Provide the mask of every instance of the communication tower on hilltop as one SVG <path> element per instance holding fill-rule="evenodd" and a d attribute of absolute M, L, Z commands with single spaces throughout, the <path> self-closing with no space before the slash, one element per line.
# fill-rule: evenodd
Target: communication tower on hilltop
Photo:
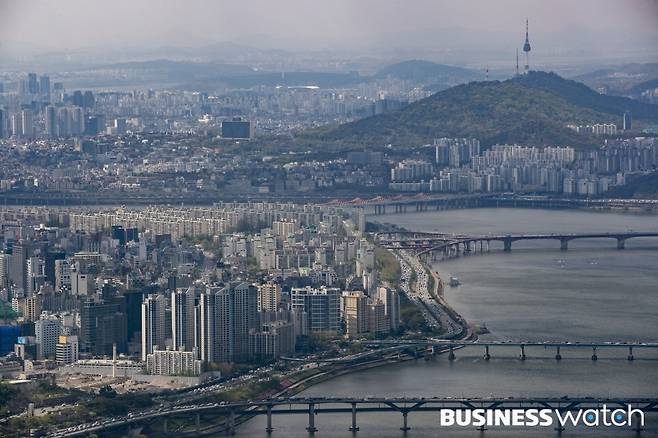
<path fill-rule="evenodd" d="M 526 20 L 526 33 L 525 42 L 523 48 L 523 50 L 525 53 L 526 60 L 525 65 L 525 73 L 527 74 L 529 71 L 529 52 L 531 51 L 531 47 L 529 41 L 529 22 L 530 21 Z"/>

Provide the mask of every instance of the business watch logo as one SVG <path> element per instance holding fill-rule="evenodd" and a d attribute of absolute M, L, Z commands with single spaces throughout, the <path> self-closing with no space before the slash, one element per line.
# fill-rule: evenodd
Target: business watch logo
<path fill-rule="evenodd" d="M 606 405 L 602 405 L 600 409 L 582 409 L 574 411 L 562 411 L 558 409 L 470 409 L 440 410 L 440 426 L 447 426 L 479 427 L 492 426 L 525 427 L 548 427 L 556 425 L 563 428 L 567 426 L 606 427 L 643 427 L 645 421 L 644 412 L 629 405 L 624 409 L 611 409 Z"/>

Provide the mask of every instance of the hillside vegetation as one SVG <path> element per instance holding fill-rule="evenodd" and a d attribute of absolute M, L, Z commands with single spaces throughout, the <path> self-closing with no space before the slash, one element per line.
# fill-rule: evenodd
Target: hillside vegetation
<path fill-rule="evenodd" d="M 577 134 L 565 126 L 569 124 L 615 123 L 619 125 L 624 111 L 628 109 L 635 110 L 634 118 L 658 118 L 658 106 L 645 104 L 626 98 L 600 95 L 582 84 L 564 79 L 552 73 L 532 72 L 529 75 L 504 81 L 474 82 L 456 86 L 409 105 L 400 111 L 374 116 L 343 125 L 326 127 L 303 134 L 299 139 L 308 145 L 317 144 L 332 145 L 339 148 L 362 147 L 375 147 L 390 144 L 394 147 L 408 147 L 431 143 L 435 137 L 474 137 L 480 139 L 485 147 L 493 144 L 512 143 L 542 146 L 547 145 L 570 145 L 578 148 L 599 147 L 601 140 L 589 135 Z"/>

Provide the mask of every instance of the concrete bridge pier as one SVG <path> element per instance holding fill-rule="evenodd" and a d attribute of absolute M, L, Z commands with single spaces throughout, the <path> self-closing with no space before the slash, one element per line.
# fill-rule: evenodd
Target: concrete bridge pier
<path fill-rule="evenodd" d="M 454 349 L 453 345 L 450 345 L 449 349 L 449 353 L 448 358 L 450 361 L 454 361 L 456 358 L 454 351 Z"/>
<path fill-rule="evenodd" d="M 403 419 L 403 426 L 399 429 L 405 433 L 410 430 L 410 428 L 408 425 L 408 411 L 404 410 L 406 411 L 402 411 Z"/>
<path fill-rule="evenodd" d="M 623 238 L 617 238 L 617 249 L 625 249 L 625 239 Z"/>
<path fill-rule="evenodd" d="M 597 351 L 597 350 L 596 346 L 595 346 L 591 348 L 593 348 L 593 353 L 591 358 L 593 362 L 594 361 L 598 360 Z"/>
<path fill-rule="evenodd" d="M 490 353 L 489 350 L 489 345 L 485 346 L 485 352 L 484 359 L 487 361 L 491 359 Z"/>
<path fill-rule="evenodd" d="M 195 415 L 195 429 L 197 434 L 201 433 L 200 432 L 200 413 L 197 412 Z"/>
<path fill-rule="evenodd" d="M 318 429 L 315 427 L 314 422 L 314 418 L 316 414 L 315 411 L 315 407 L 314 403 L 310 403 L 309 405 L 308 412 L 308 426 L 306 429 L 310 434 L 314 434 Z"/>
<path fill-rule="evenodd" d="M 266 409 L 267 415 L 267 421 L 266 432 L 267 434 L 271 434 L 274 430 L 272 426 L 272 405 L 267 405 Z"/>
<path fill-rule="evenodd" d="M 163 417 L 163 424 L 162 428 L 163 430 L 163 434 L 166 435 L 168 434 L 168 419 L 167 417 Z"/>
<path fill-rule="evenodd" d="M 557 346 L 557 350 L 555 358 L 555 360 L 559 361 L 563 358 L 562 357 L 560 353 L 560 346 Z"/>
<path fill-rule="evenodd" d="M 633 346 L 629 347 L 629 354 L 627 358 L 629 362 L 634 360 L 633 351 Z"/>
<path fill-rule="evenodd" d="M 360 429 L 358 428 L 356 419 L 357 417 L 357 405 L 356 403 L 352 403 L 352 412 L 351 410 L 352 417 L 351 426 L 348 430 L 354 433 L 358 431 Z"/>
<path fill-rule="evenodd" d="M 512 239 L 506 238 L 508 239 L 504 239 L 503 244 L 504 242 L 504 251 L 507 252 L 511 252 L 512 246 Z"/>
<path fill-rule="evenodd" d="M 526 361 L 525 346 L 526 345 L 521 345 L 520 347 L 521 349 L 520 360 L 524 361 L 525 359 Z"/>
<path fill-rule="evenodd" d="M 560 241 L 560 250 L 564 251 L 568 250 L 568 245 L 569 239 L 561 238 Z"/>

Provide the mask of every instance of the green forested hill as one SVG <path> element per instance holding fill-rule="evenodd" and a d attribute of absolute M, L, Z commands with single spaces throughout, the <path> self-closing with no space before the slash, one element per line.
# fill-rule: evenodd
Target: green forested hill
<path fill-rule="evenodd" d="M 635 119 L 658 122 L 658 105 L 649 104 L 625 97 L 606 95 L 602 95 L 583 84 L 579 82 L 565 79 L 554 73 L 536 72 L 530 72 L 530 74 L 517 77 L 511 81 L 528 87 L 546 91 L 561 97 L 572 104 L 611 114 L 619 120 L 625 111 L 630 111 Z"/>
<path fill-rule="evenodd" d="M 573 99 L 562 96 L 558 87 L 531 85 L 525 81 L 513 79 L 508 81 L 474 82 L 454 87 L 412 104 L 399 111 L 367 118 L 343 125 L 327 127 L 304 134 L 301 138 L 310 145 L 315 140 L 324 143 L 338 143 L 342 147 L 357 146 L 378 146 L 391 144 L 395 147 L 416 146 L 432 142 L 435 137 L 478 137 L 485 146 L 497 143 L 515 143 L 533 145 L 572 145 L 576 147 L 586 147 L 600 144 L 594 137 L 577 134 L 565 127 L 569 123 L 583 124 L 601 122 L 620 122 L 621 114 L 601 110 L 601 106 L 575 104 Z"/>

